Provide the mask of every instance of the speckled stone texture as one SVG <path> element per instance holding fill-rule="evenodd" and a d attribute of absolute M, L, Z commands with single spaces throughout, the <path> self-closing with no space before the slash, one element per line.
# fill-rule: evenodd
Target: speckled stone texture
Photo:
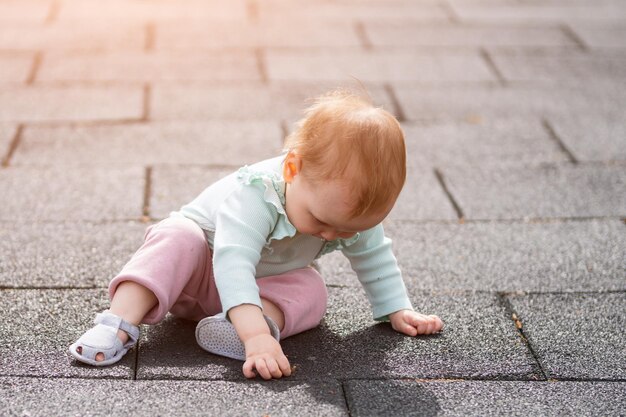
<path fill-rule="evenodd" d="M 70 410 L 77 415 L 138 416 L 171 415 L 198 416 L 216 415 L 225 416 L 284 416 L 305 415 L 328 416 L 349 416 L 341 385 L 335 381 L 315 381 L 305 382 L 273 381 L 265 383 L 252 382 L 198 381 L 131 381 L 63 379 L 13 378 L 0 377 L 0 397 L 12 399 L 3 408 L 4 415 L 22 415 L 39 416 L 64 415 Z"/>
<path fill-rule="evenodd" d="M 625 382 L 542 382 L 500 381 L 453 381 L 441 382 L 435 381 L 393 380 L 389 381 L 361 380 L 350 381 L 345 384 L 346 395 L 352 416 L 372 416 L 391 415 L 414 416 L 481 416 L 490 415 L 525 416 L 532 415 L 553 416 L 572 415 L 585 416 L 608 415 L 616 416 L 621 415 L 626 404 L 623 393 L 626 388 Z"/>
<path fill-rule="evenodd" d="M 626 294 L 621 293 L 577 294 L 530 294 L 526 296 L 510 296 L 509 300 L 523 326 L 523 331 L 548 377 L 562 379 L 605 379 L 626 380 L 626 364 L 623 359 L 626 355 L 626 336 L 624 332 L 623 319 L 626 312 Z"/>

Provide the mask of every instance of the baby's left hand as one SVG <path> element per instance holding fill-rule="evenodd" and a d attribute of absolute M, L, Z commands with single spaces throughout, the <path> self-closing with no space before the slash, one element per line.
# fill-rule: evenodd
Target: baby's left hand
<path fill-rule="evenodd" d="M 396 312 L 389 315 L 392 327 L 395 330 L 410 336 L 427 335 L 439 332 L 443 329 L 444 325 L 441 319 L 434 315 L 424 315 L 411 310 L 404 309 Z"/>

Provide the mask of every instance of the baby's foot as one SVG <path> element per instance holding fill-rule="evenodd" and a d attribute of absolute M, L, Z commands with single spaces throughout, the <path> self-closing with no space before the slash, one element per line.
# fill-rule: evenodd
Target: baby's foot
<path fill-rule="evenodd" d="M 120 341 L 123 346 L 127 341 L 128 341 L 129 337 L 127 333 L 121 330 L 118 330 L 117 335 L 117 337 Z M 104 361 L 105 357 L 104 353 L 100 352 L 96 354 L 95 359 L 98 362 Z M 77 346 L 75 351 L 82 355 L 82 346 Z"/>
<path fill-rule="evenodd" d="M 96 366 L 102 366 L 112 364 L 120 360 L 137 341 L 139 334 L 139 328 L 118 316 L 107 311 L 97 315 L 95 321 L 96 326 L 89 330 L 74 343 L 69 348 L 70 353 L 78 360 L 85 363 Z"/>

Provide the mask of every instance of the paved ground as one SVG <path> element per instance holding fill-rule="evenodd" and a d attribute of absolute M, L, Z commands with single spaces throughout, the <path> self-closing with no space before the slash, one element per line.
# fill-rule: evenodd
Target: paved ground
<path fill-rule="evenodd" d="M 626 3 L 621 0 L 184 0 L 0 0 L 0 351 L 0 415 L 334 415 L 624 415 L 626 408 L 626 103 Z M 416 308 L 440 315 L 448 325 L 442 335 L 410 339 L 372 322 L 364 295 L 344 259 L 332 254 L 319 263 L 329 286 L 330 308 L 320 328 L 284 341 L 284 349 L 297 369 L 292 378 L 279 381 L 245 381 L 238 362 L 208 355 L 194 344 L 194 323 L 173 319 L 144 330 L 138 347 L 117 366 L 97 370 L 75 363 L 66 352 L 67 346 L 86 329 L 95 312 L 106 306 L 106 283 L 139 245 L 146 225 L 163 217 L 202 190 L 208 183 L 242 164 L 275 155 L 308 97 L 339 85 L 358 88 L 359 78 L 377 102 L 395 113 L 406 128 L 410 170 L 408 184 L 387 225 Z"/>

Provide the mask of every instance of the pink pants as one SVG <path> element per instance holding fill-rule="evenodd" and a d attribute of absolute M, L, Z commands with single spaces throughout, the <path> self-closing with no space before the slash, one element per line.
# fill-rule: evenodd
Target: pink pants
<path fill-rule="evenodd" d="M 168 311 L 179 317 L 197 321 L 205 317 L 220 313 L 222 309 L 213 274 L 212 261 L 212 252 L 201 229 L 194 221 L 183 218 L 169 218 L 147 228 L 144 243 L 122 270 L 109 284 L 109 294 L 112 299 L 119 284 L 125 281 L 133 281 L 151 290 L 158 300 L 158 304 L 145 316 L 142 322 L 148 324 L 155 324 L 164 319 Z M 256 282 L 260 290 L 260 296 L 276 305 L 284 314 L 285 324 L 281 332 L 281 339 L 315 327 L 319 324 L 326 310 L 327 293 L 323 278 L 313 269 L 308 267 L 287 272 L 283 274 L 258 278 Z"/>

